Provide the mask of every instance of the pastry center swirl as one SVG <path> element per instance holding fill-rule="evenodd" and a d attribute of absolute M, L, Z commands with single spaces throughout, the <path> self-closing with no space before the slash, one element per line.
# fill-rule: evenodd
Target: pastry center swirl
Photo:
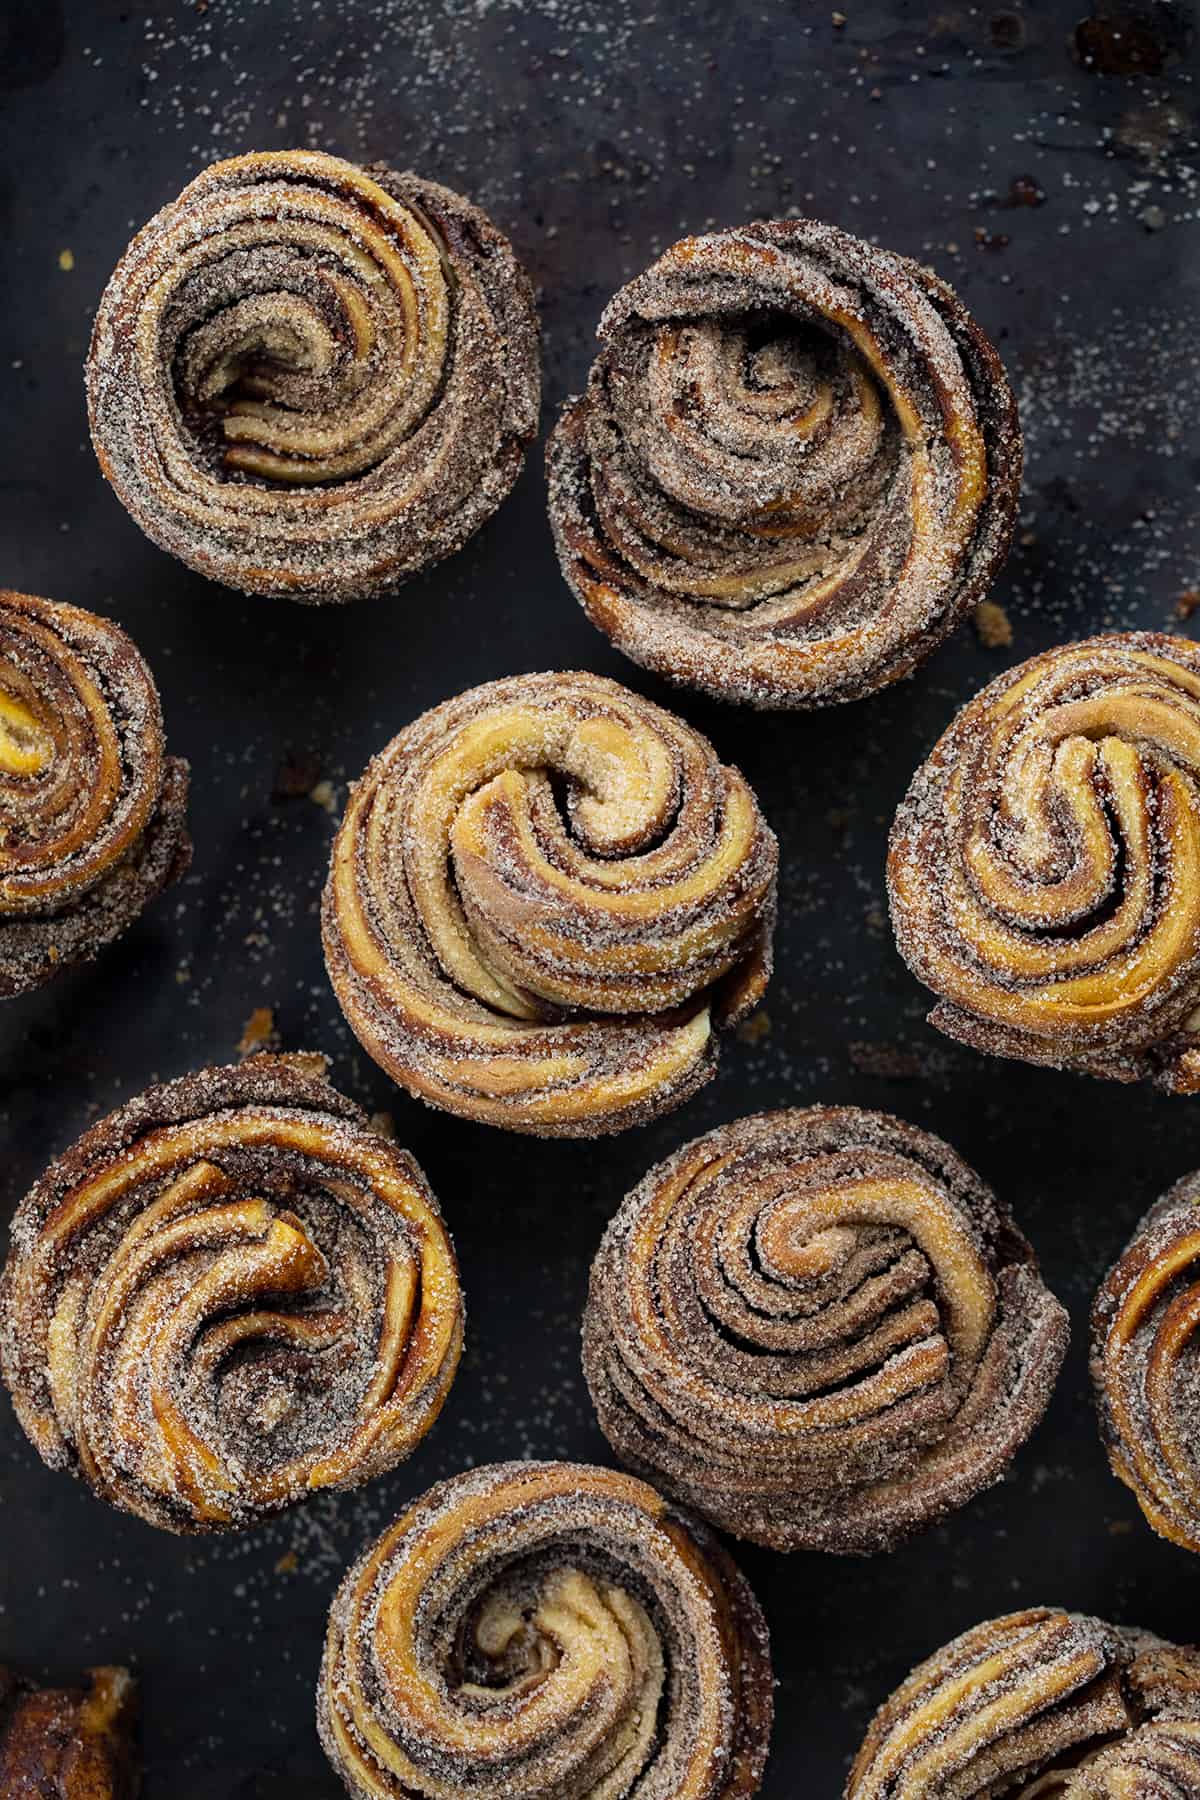
<path fill-rule="evenodd" d="M 317 1705 L 321 1739 L 351 1792 L 365 1800 L 446 1800 L 469 1793 L 481 1800 L 613 1800 L 639 1793 L 662 1800 L 748 1800 L 759 1784 L 770 1720 L 770 1680 L 762 1618 L 743 1580 L 716 1543 L 642 1484 L 611 1471 L 555 1464 L 508 1464 L 459 1476 L 420 1499 L 349 1572 L 333 1605 Z"/>
<path fill-rule="evenodd" d="M 769 974 L 777 850 L 751 791 L 738 772 L 719 763 L 710 745 L 678 719 L 614 684 L 585 674 L 547 674 L 496 682 L 458 697 L 418 719 L 376 757 L 353 792 L 334 850 L 324 916 L 326 959 L 343 1007 L 363 1042 L 399 1079 L 453 1109 L 535 1130 L 607 1129 L 699 1079 L 712 1064 L 711 1029 L 745 1014 Z"/>
<path fill-rule="evenodd" d="M 948 1147 L 884 1114 L 817 1108 L 750 1117 L 707 1134 L 652 1170 L 627 1198 L 606 1233 L 593 1265 L 583 1338 L 585 1372 L 602 1427 L 621 1459 L 737 1534 L 774 1547 L 870 1551 L 890 1545 L 965 1501 L 996 1477 L 1039 1419 L 1066 1347 L 1066 1316 L 1039 1279 L 1031 1253 L 992 1195 Z"/>
<path fill-rule="evenodd" d="M 38 775 L 43 772 L 54 756 L 54 743 L 52 734 L 32 707 L 4 686 L 0 685 L 0 773 L 16 776 Z M 0 669 L 0 684 L 5 671 Z"/>
<path fill-rule="evenodd" d="M 1164 1537 L 1188 1549 L 1200 1552 L 1200 1184 L 1194 1174 L 1179 1184 L 1151 1210 L 1102 1285 L 1093 1307 L 1093 1370 L 1102 1429 L 1115 1473 L 1131 1488 L 1151 1525 Z"/>
<path fill-rule="evenodd" d="M 1200 666 L 1190 641 L 1147 633 L 1098 638 L 1046 652 L 994 683 L 964 709 L 914 780 L 894 826 L 888 872 L 894 921 L 902 952 L 917 974 L 943 998 L 933 1022 L 979 1047 L 1124 1078 L 1146 1072 L 1183 1091 L 1200 1079 L 1182 1035 L 1200 999 Z"/>
<path fill-rule="evenodd" d="M 134 852 L 159 803 L 164 775 L 161 715 L 151 675 L 123 634 L 103 620 L 35 596 L 0 595 L 0 911 L 10 916 L 51 911 L 93 887 Z"/>
<path fill-rule="evenodd" d="M 1004 553 L 1016 510 L 1021 450 L 1015 407 L 995 351 L 953 294 L 931 271 L 816 222 L 797 219 L 684 238 L 614 297 L 599 322 L 600 345 L 584 395 L 568 404 L 548 446 L 551 516 L 564 573 L 590 617 L 628 656 L 672 680 L 759 707 L 809 707 L 852 698 L 896 681 L 920 662 L 981 593 Z"/>
<path fill-rule="evenodd" d="M 155 360 L 172 371 L 177 405 L 196 438 L 227 475 L 268 483 L 311 485 L 355 478 L 378 466 L 418 428 L 438 396 L 450 348 L 451 295 L 442 248 L 430 223 L 361 172 L 346 167 L 341 174 L 344 191 L 279 174 L 224 195 L 218 227 L 179 257 L 162 300 Z"/>
<path fill-rule="evenodd" d="M 145 1095 L 101 1124 L 43 1178 L 24 1205 L 3 1292 L 5 1368 L 24 1427 L 47 1462 L 74 1467 L 101 1496 L 170 1530 L 219 1530 L 251 1522 L 320 1488 L 350 1486 L 401 1461 L 437 1417 L 462 1347 L 462 1311 L 452 1248 L 415 1162 L 366 1128 L 305 1058 L 258 1057 L 230 1070 L 203 1071 Z"/>
<path fill-rule="evenodd" d="M 852 341 L 814 325 L 780 319 L 702 319 L 662 325 L 649 332 L 639 404 L 621 419 L 629 440 L 655 482 L 671 500 L 731 527 L 747 527 L 758 542 L 759 582 L 771 586 L 790 569 L 794 577 L 817 578 L 834 566 L 844 533 L 861 534 L 878 513 L 902 450 L 902 435 L 894 410 Z M 700 586 L 717 605 L 747 605 L 754 599 L 753 582 L 731 580 L 729 568 L 700 577 Z M 671 549 L 670 533 L 647 521 L 647 532 L 664 552 Z"/>
<path fill-rule="evenodd" d="M 465 198 L 410 172 L 361 167 L 318 152 L 277 150 L 238 156 L 208 167 L 136 235 L 104 290 L 87 367 L 89 420 L 99 463 L 123 503 L 151 538 L 207 577 L 241 589 L 320 604 L 381 594 L 461 546 L 508 495 L 535 434 L 541 383 L 533 291 L 506 238 Z"/>
<path fill-rule="evenodd" d="M 1200 1668 L 1194 1650 L 1166 1645 L 1140 1632 L 1121 1630 L 1089 1617 L 1038 1607 L 976 1626 L 920 1665 L 879 1709 L 853 1765 L 845 1792 L 846 1800 L 1053 1800 L 1181 1800 L 1200 1791 Z"/>

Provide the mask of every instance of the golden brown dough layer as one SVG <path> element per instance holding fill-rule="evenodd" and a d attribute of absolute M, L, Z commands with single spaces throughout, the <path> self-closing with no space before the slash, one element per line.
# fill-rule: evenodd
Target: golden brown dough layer
<path fill-rule="evenodd" d="M 549 444 L 550 509 L 564 575 L 590 618 L 626 655 L 670 680 L 761 708 L 806 708 L 859 698 L 911 673 L 982 595 L 1007 553 L 1019 497 L 1022 451 L 1015 402 L 994 347 L 948 286 L 929 269 L 813 220 L 752 224 L 681 241 L 614 297 L 599 322 L 600 347 L 585 395 L 568 406 Z"/>
<path fill-rule="evenodd" d="M 1114 1472 L 1133 1491 L 1150 1525 L 1163 1536 L 1184 1548 L 1200 1551 L 1200 1178 L 1194 1173 L 1171 1189 L 1146 1216 L 1097 1293 L 1092 1316 L 1093 1341 L 1092 1368 L 1102 1432 Z"/>
<path fill-rule="evenodd" d="M 893 826 L 888 866 L 892 916 L 900 951 L 916 975 L 940 997 L 929 1021 L 949 1036 L 983 1051 L 1123 1081 L 1152 1078 L 1171 1092 L 1193 1092 L 1200 1082 L 1200 648 L 1185 638 L 1144 632 L 1098 637 L 1046 651 L 995 680 L 961 711 L 916 775 Z"/>
<path fill-rule="evenodd" d="M 351 1026 L 374 1060 L 415 1095 L 458 1115 L 542 1135 L 591 1136 L 622 1129 L 674 1107 L 711 1076 L 716 1062 L 714 1027 L 732 1022 L 755 1005 L 769 977 L 778 847 L 745 780 L 683 721 L 612 682 L 586 673 L 547 673 L 493 682 L 446 702 L 415 721 L 374 759 L 352 793 L 336 842 L 322 913 L 329 976 Z"/>
<path fill-rule="evenodd" d="M 154 542 L 202 573 L 235 588 L 315 603 L 378 595 L 460 547 L 507 497 L 536 431 L 540 392 L 537 320 L 530 285 L 507 240 L 477 207 L 435 182 L 377 165 L 364 169 L 326 154 L 296 150 L 249 154 L 210 166 L 134 238 L 105 289 L 86 368 L 89 412 L 97 458 L 123 504 Z"/>
<path fill-rule="evenodd" d="M 846 1800 L 1159 1800 L 1196 1800 L 1200 1795 L 1200 1656 L 1146 1636 L 1052 1608 L 1033 1608 L 976 1626 L 917 1668 L 877 1713 L 846 1784 Z"/>
<path fill-rule="evenodd" d="M 927 1526 L 998 1479 L 1045 1412 L 1066 1349 L 1068 1317 L 1041 1280 L 1032 1251 L 985 1184 L 940 1140 L 884 1113 L 818 1107 L 757 1115 L 707 1133 L 649 1172 L 612 1219 L 594 1263 L 583 1335 L 585 1372 L 602 1427 L 620 1459 L 728 1531 L 777 1549 L 816 1548 L 847 1553 L 876 1552 Z"/>
<path fill-rule="evenodd" d="M 449 1390 L 462 1348 L 463 1310 L 453 1249 L 432 1195 L 412 1157 L 367 1128 L 360 1111 L 327 1083 L 321 1057 L 259 1055 L 235 1067 L 206 1069 L 149 1090 L 92 1128 L 46 1172 L 18 1209 L 0 1295 L 0 1361 L 21 1423 L 47 1465 L 76 1472 L 103 1498 L 166 1529 L 187 1532 L 242 1528 L 318 1489 L 354 1487 L 403 1461 L 431 1426 Z"/>
<path fill-rule="evenodd" d="M 318 1723 L 325 1750 L 354 1800 L 677 1800 L 743 1800 L 759 1789 L 772 1724 L 772 1680 L 766 1627 L 752 1592 L 715 1537 L 640 1482 L 608 1470 L 563 1463 L 508 1463 L 475 1470 L 434 1487 L 399 1519 L 348 1573 L 333 1604 L 318 1695 Z"/>
<path fill-rule="evenodd" d="M 186 870 L 192 852 L 186 822 L 188 765 L 166 755 L 159 697 L 150 670 L 126 634 L 114 622 L 59 602 L 0 589 L 0 997 L 36 988 L 69 966 L 92 958 L 126 929 L 157 894 Z"/>
<path fill-rule="evenodd" d="M 133 1739 L 136 1705 L 136 1686 L 126 1669 L 112 1667 L 89 1670 L 87 1688 L 41 1689 L 17 1677 L 12 1671 L 0 1665 L 0 1792 L 9 1800 L 134 1800 L 140 1789 Z"/>

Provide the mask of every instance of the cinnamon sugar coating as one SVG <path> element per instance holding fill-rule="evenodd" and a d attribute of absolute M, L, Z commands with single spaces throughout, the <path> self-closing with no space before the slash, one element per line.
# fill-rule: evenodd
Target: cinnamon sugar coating
<path fill-rule="evenodd" d="M 392 1077 L 419 1097 L 454 1113 L 519 1132 L 589 1137 L 622 1129 L 676 1106 L 713 1074 L 716 1030 L 753 1009 L 769 977 L 778 849 L 747 783 L 686 723 L 611 681 L 577 672 L 518 676 L 472 689 L 417 719 L 374 759 L 352 793 L 335 845 L 322 911 L 326 962 L 339 1002 L 363 1046 Z"/>
<path fill-rule="evenodd" d="M 987 1622 L 963 1634 L 914 1671 L 877 1713 L 847 1781 L 845 1800 L 1089 1800 L 1196 1800 L 1200 1795 L 1200 1654 L 1054 1608 L 1038 1607 Z"/>
<path fill-rule="evenodd" d="M 614 297 L 599 322 L 601 344 L 584 396 L 568 405 L 549 443 L 550 511 L 564 575 L 590 618 L 627 656 L 674 682 L 765 709 L 808 708 L 861 698 L 911 673 L 980 599 L 1008 551 L 1019 494 L 1022 452 L 1015 402 L 997 353 L 951 289 L 929 269 L 813 220 L 753 224 L 683 240 Z"/>
<path fill-rule="evenodd" d="M 354 1487 L 403 1461 L 431 1426 L 449 1390 L 462 1348 L 463 1310 L 453 1250 L 432 1195 L 412 1157 L 366 1127 L 362 1113 L 327 1082 L 323 1057 L 259 1055 L 234 1067 L 205 1069 L 149 1090 L 93 1127 L 47 1171 L 18 1208 L 0 1294 L 0 1363 L 23 1427 L 46 1464 L 79 1474 L 100 1497 L 167 1530 L 218 1531 L 247 1526 L 319 1489 Z"/>
<path fill-rule="evenodd" d="M 772 1719 L 772 1679 L 766 1626 L 750 1588 L 713 1535 L 640 1482 L 610 1470 L 564 1463 L 504 1463 L 474 1470 L 437 1485 L 412 1505 L 347 1574 L 333 1603 L 318 1694 L 318 1724 L 324 1748 L 354 1800 L 634 1800 L 743 1800 L 759 1789 Z"/>
<path fill-rule="evenodd" d="M 583 1332 L 584 1369 L 602 1428 L 620 1459 L 730 1532 L 776 1549 L 810 1548 L 864 1554 L 886 1549 L 960 1506 L 997 1479 L 1042 1417 L 1063 1360 L 1068 1334 L 1066 1313 L 1041 1282 L 1032 1250 L 984 1183 L 940 1140 L 884 1113 L 816 1107 L 753 1116 L 707 1133 L 652 1170 L 616 1212 L 594 1262 Z"/>
<path fill-rule="evenodd" d="M 1200 1176 L 1193 1174 L 1173 1187 L 1147 1214 L 1099 1289 L 1092 1311 L 1092 1370 L 1102 1434 L 1114 1473 L 1132 1490 L 1148 1522 L 1161 1535 L 1181 1547 L 1200 1553 Z"/>
<path fill-rule="evenodd" d="M 254 153 L 211 165 L 137 234 L 109 281 L 96 320 L 86 373 L 92 439 L 103 471 L 135 520 L 156 543 L 205 575 L 243 591 L 317 603 L 380 594 L 462 546 L 508 496 L 536 431 L 540 396 L 538 330 L 531 286 L 508 241 L 476 206 L 433 181 L 378 165 L 366 169 L 311 150 Z"/>
<path fill-rule="evenodd" d="M 126 1669 L 105 1666 L 88 1671 L 87 1688 L 39 1689 L 0 1664 L 0 1792 L 9 1800 L 134 1800 L 141 1788 L 133 1740 L 136 1706 L 136 1686 Z"/>
<path fill-rule="evenodd" d="M 60 602 L 0 589 L 0 997 L 32 990 L 72 965 L 88 960 L 125 931 L 152 899 L 186 870 L 192 851 L 186 823 L 188 765 L 166 754 L 159 697 L 151 672 L 130 639 L 114 622 Z"/>
<path fill-rule="evenodd" d="M 1046 651 L 997 678 L 961 711 L 915 776 L 893 826 L 887 867 L 892 917 L 900 952 L 918 977 L 940 997 L 929 1021 L 949 1036 L 986 1052 L 1123 1081 L 1150 1078 L 1171 1092 L 1200 1090 L 1200 647 L 1186 639 L 1150 631 L 1097 637 Z"/>

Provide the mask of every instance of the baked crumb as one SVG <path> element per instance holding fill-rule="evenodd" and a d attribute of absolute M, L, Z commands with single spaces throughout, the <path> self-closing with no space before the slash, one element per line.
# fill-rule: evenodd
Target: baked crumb
<path fill-rule="evenodd" d="M 736 1028 L 736 1035 L 741 1042 L 751 1045 L 757 1045 L 769 1037 L 772 1029 L 772 1022 L 766 1010 L 760 1008 L 739 1024 Z"/>
<path fill-rule="evenodd" d="M 900 1043 L 864 1041 L 854 1041 L 848 1047 L 849 1059 L 854 1070 L 859 1074 L 889 1080 L 916 1080 L 922 1076 L 921 1060 L 913 1049 Z"/>
<path fill-rule="evenodd" d="M 322 779 L 320 758 L 313 751 L 288 749 L 280 760 L 272 783 L 271 798 L 276 804 L 307 797 Z"/>
<path fill-rule="evenodd" d="M 987 649 L 1006 648 L 1013 644 L 1013 629 L 1008 613 L 1002 605 L 990 600 L 984 600 L 975 608 L 974 619 L 975 629 L 980 642 Z"/>
<path fill-rule="evenodd" d="M 239 1057 L 245 1057 L 260 1051 L 279 1048 L 279 1037 L 273 1009 L 264 1005 L 254 1009 L 245 1022 L 237 1047 Z"/>

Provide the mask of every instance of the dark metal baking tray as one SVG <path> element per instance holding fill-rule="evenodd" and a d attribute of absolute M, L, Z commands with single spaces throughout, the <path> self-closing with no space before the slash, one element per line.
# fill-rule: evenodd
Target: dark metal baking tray
<path fill-rule="evenodd" d="M 862 1563 L 741 1551 L 773 1624 L 780 1707 L 766 1796 L 834 1795 L 873 1706 L 917 1658 L 975 1619 L 1043 1598 L 1194 1638 L 1200 1565 L 1154 1538 L 1102 1458 L 1087 1391 L 1084 1332 L 1091 1290 L 1145 1206 L 1200 1158 L 1200 1104 L 985 1060 L 937 1039 L 889 937 L 881 878 L 886 827 L 911 771 L 956 707 L 1001 667 L 1058 640 L 1115 624 L 1197 629 L 1176 607 L 1200 579 L 1195 532 L 1198 442 L 1195 60 L 1188 11 L 1175 5 L 1087 8 L 1084 0 L 990 7 L 848 0 L 842 16 L 799 0 L 364 0 L 161 0 L 2 0 L 0 21 L 0 582 L 110 612 L 129 628 L 158 673 L 172 747 L 192 759 L 196 856 L 191 876 L 100 962 L 0 1013 L 1 1204 L 6 1214 L 47 1159 L 97 1114 L 156 1077 L 231 1056 L 252 1007 L 272 1006 L 287 1044 L 328 1050 L 338 1082 L 395 1123 L 428 1172 L 455 1230 L 469 1303 L 469 1353 L 442 1420 L 412 1463 L 357 1495 L 321 1501 L 234 1542 L 181 1542 L 113 1513 L 38 1463 L 0 1402 L 0 1657 L 56 1674 L 99 1659 L 133 1659 L 144 1678 L 146 1800 L 334 1800 L 310 1707 L 325 1608 L 342 1566 L 415 1490 L 471 1461 L 523 1454 L 605 1459 L 579 1371 L 577 1335 L 588 1265 L 606 1218 L 650 1162 L 716 1122 L 785 1102 L 846 1101 L 888 1108 L 946 1135 L 1009 1200 L 1074 1317 L 1075 1343 L 1049 1416 L 1004 1485 L 899 1554 Z M 131 232 L 208 160 L 244 149 L 300 143 L 417 168 L 475 196 L 512 235 L 542 294 L 548 423 L 585 376 L 596 318 L 609 293 L 685 230 L 799 210 L 927 259 L 953 282 L 999 344 L 1022 399 L 1029 455 L 1020 540 L 995 594 L 1012 619 L 1012 648 L 988 651 L 968 626 L 912 681 L 875 700 L 814 717 L 762 717 L 671 694 L 622 661 L 584 621 L 556 571 L 536 455 L 512 499 L 464 553 L 388 600 L 320 613 L 225 593 L 175 565 L 143 539 L 103 484 L 86 440 L 81 365 L 98 293 Z M 315 910 L 335 820 L 302 791 L 327 778 L 340 798 L 371 752 L 427 705 L 509 671 L 596 668 L 678 707 L 748 773 L 782 842 L 778 968 L 761 1037 L 729 1043 L 718 1080 L 674 1117 L 594 1147 L 513 1139 L 427 1111 L 392 1089 L 349 1038 L 321 969 Z"/>

